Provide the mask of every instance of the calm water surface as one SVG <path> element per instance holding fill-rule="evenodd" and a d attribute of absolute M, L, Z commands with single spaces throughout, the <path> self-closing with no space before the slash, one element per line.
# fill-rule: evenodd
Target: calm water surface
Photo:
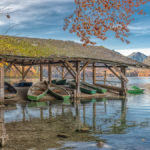
<path fill-rule="evenodd" d="M 85 125 L 89 127 L 92 134 L 98 138 L 103 140 L 105 144 L 101 147 L 98 147 L 96 141 L 82 142 L 77 142 L 69 141 L 65 142 L 61 148 L 45 149 L 47 150 L 62 149 L 85 150 L 99 150 L 97 149 L 106 150 L 150 150 L 150 92 L 146 92 L 145 94 L 137 95 L 128 95 L 126 101 L 122 100 L 115 100 L 100 99 L 89 101 L 81 101 L 80 103 L 73 105 L 65 105 L 62 107 L 62 102 L 56 103 L 48 103 L 43 107 L 41 106 L 37 107 L 32 104 L 24 105 L 16 105 L 16 108 L 12 110 L 5 110 L 4 115 L 5 124 L 13 122 L 20 122 L 24 120 L 30 121 L 34 118 L 48 118 L 51 110 L 51 116 L 55 117 L 60 116 L 64 113 L 71 112 L 73 117 L 79 116 L 79 124 Z M 139 85 L 139 86 L 150 83 L 150 78 L 129 78 L 129 85 Z"/>

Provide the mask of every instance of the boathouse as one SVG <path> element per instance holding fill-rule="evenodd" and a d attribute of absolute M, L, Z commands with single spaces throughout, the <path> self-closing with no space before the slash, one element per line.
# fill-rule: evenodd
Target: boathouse
<path fill-rule="evenodd" d="M 0 36 L 0 63 L 8 62 L 7 68 L 1 65 L 0 70 L 0 99 L 2 103 L 4 100 L 4 72 L 7 72 L 13 65 L 21 75 L 23 80 L 24 80 L 32 66 L 36 65 L 40 65 L 40 81 L 44 80 L 43 79 L 43 66 L 48 66 L 48 80 L 51 85 L 52 78 L 52 66 L 59 66 L 63 68 L 61 73 L 63 80 L 68 73 L 69 73 L 76 82 L 76 96 L 80 98 L 80 90 L 81 72 L 83 75 L 82 80 L 85 81 L 85 73 L 87 67 L 92 67 L 92 72 L 93 84 L 99 85 L 101 87 L 111 90 L 117 91 L 119 95 L 126 96 L 126 84 L 128 80 L 126 77 L 126 67 L 150 68 L 150 66 L 143 63 L 137 62 L 118 53 L 114 51 L 108 49 L 101 46 L 88 46 L 84 47 L 80 44 L 74 42 L 48 39 L 26 38 L 22 37 Z M 108 68 L 120 81 L 120 87 L 111 86 L 106 84 L 98 84 L 96 78 L 96 68 Z M 29 66 L 27 70 L 25 70 L 25 66 Z M 21 70 L 18 66 L 22 66 Z"/>

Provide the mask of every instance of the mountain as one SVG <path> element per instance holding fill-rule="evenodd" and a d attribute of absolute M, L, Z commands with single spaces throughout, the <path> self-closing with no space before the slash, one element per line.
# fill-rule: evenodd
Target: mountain
<path fill-rule="evenodd" d="M 145 54 L 138 52 L 134 52 L 128 56 L 130 58 L 139 62 L 144 62 L 144 61 L 148 56 L 145 55 Z"/>
<path fill-rule="evenodd" d="M 148 56 L 144 61 L 144 63 L 150 65 L 150 56 Z"/>

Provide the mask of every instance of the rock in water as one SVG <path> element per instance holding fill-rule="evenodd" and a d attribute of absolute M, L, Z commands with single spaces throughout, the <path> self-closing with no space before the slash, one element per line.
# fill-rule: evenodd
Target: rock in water
<path fill-rule="evenodd" d="M 70 137 L 70 136 L 64 133 L 60 133 L 56 136 L 63 138 L 66 138 Z"/>

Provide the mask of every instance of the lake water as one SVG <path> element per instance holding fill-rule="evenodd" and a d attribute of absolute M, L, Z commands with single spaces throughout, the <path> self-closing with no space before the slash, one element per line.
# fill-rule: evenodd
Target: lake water
<path fill-rule="evenodd" d="M 29 103 L 24 105 L 18 104 L 15 106 L 11 106 L 15 109 L 9 109 L 4 111 L 4 118 L 6 127 L 6 131 L 8 136 L 11 129 L 11 123 L 16 126 L 22 122 L 26 127 L 32 120 L 37 119 L 37 124 L 41 124 L 41 120 L 60 117 L 61 121 L 68 119 L 68 117 L 74 121 L 75 127 L 80 128 L 84 127 L 88 127 L 90 130 L 88 134 L 95 137 L 96 140 L 84 140 L 84 136 L 81 141 L 67 139 L 66 137 L 65 141 L 61 138 L 56 142 L 61 143 L 60 146 L 55 147 L 54 144 L 51 148 L 52 143 L 45 140 L 42 141 L 43 148 L 36 146 L 36 142 L 34 146 L 31 145 L 26 148 L 27 140 L 21 150 L 25 149 L 32 150 L 67 150 L 71 149 L 76 150 L 130 150 L 150 150 L 150 92 L 146 89 L 146 93 L 139 95 L 128 95 L 126 100 L 119 100 L 111 99 L 113 100 L 101 99 L 93 99 L 90 101 L 81 101 L 75 104 L 68 105 L 61 102 L 50 103 L 50 102 L 38 104 Z M 143 78 L 135 78 L 131 77 L 133 78 L 129 78 L 128 86 L 133 85 L 143 86 L 150 83 L 150 78 L 147 77 Z M 104 141 L 104 144 L 100 146 L 98 144 L 98 140 Z M 2 150 L 12 149 L 6 145 Z M 40 137 L 42 131 L 39 129 L 38 133 Z M 25 133 L 26 131 L 17 131 L 17 135 L 20 132 Z M 44 131 L 48 130 L 45 127 L 43 130 Z M 70 129 L 68 124 L 68 133 Z M 74 135 L 69 133 L 71 137 Z M 35 126 L 34 129 L 35 131 L 37 126 Z M 47 146 L 43 147 L 45 143 Z M 9 139 L 10 143 L 12 139 Z M 51 128 L 51 125 L 48 127 Z"/>

